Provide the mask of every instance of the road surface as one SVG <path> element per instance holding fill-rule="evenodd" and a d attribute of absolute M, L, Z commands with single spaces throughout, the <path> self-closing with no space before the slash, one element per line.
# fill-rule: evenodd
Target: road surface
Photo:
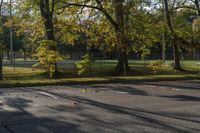
<path fill-rule="evenodd" d="M 106 84 L 79 85 L 61 86 L 30 87 L 20 88 L 0 88 L 0 133 L 200 133 L 200 81 L 164 81 L 162 82 L 126 83 Z"/>

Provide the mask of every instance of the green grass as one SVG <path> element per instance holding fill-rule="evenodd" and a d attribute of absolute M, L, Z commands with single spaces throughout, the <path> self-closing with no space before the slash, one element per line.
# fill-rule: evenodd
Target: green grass
<path fill-rule="evenodd" d="M 91 75 L 86 74 L 82 76 L 77 76 L 77 71 L 73 64 L 60 65 L 58 66 L 61 73 L 60 74 L 58 78 L 58 79 L 49 80 L 45 71 L 42 67 L 34 68 L 33 69 L 31 65 L 16 65 L 16 67 L 15 72 L 12 67 L 8 66 L 4 66 L 3 70 L 4 76 L 4 80 L 0 82 L 0 86 L 3 85 L 8 85 L 29 84 L 44 84 L 71 83 L 76 83 L 93 82 L 91 83 L 100 82 L 110 82 L 118 80 L 121 81 L 127 81 L 132 80 L 136 81 L 154 79 L 152 80 L 163 79 L 172 79 L 193 78 L 199 78 L 200 73 L 200 69 L 199 68 L 196 64 L 197 61 L 185 61 L 184 69 L 187 71 L 182 72 L 176 71 L 171 68 L 170 65 L 165 66 L 160 69 L 155 73 L 152 69 L 148 67 L 144 67 L 140 66 L 141 67 L 134 66 L 128 73 L 127 77 L 122 77 L 123 74 L 119 74 L 114 68 L 117 62 L 115 61 L 108 61 L 102 62 L 102 66 L 100 68 L 99 64 L 99 60 L 94 64 L 93 69 L 93 74 Z M 169 65 L 172 61 L 166 61 Z M 137 61 L 142 64 L 142 61 Z"/>

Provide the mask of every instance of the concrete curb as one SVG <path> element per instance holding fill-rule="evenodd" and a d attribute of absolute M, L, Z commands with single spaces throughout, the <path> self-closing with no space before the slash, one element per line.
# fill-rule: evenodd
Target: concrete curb
<path fill-rule="evenodd" d="M 101 84 L 118 83 L 124 83 L 128 84 L 133 83 L 137 84 L 138 83 L 147 82 L 164 81 L 176 81 L 193 80 L 200 80 L 199 78 L 195 77 L 182 77 L 178 78 L 166 78 L 146 79 L 137 80 L 136 78 L 136 80 L 122 79 L 114 79 L 98 81 L 99 80 L 95 81 L 72 81 L 62 82 L 46 83 L 24 83 L 8 84 L 0 84 L 0 88 L 6 88 L 23 87 L 29 87 L 46 86 L 51 86 L 68 85 L 80 85 L 97 84 Z"/>

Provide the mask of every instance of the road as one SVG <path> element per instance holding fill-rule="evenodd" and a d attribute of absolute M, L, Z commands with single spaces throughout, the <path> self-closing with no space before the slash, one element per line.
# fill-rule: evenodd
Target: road
<path fill-rule="evenodd" d="M 59 86 L 32 87 L 18 88 L 0 88 L 0 133 L 200 133 L 200 81 L 163 81 L 161 82 L 127 83 L 103 84 L 81 85 Z"/>

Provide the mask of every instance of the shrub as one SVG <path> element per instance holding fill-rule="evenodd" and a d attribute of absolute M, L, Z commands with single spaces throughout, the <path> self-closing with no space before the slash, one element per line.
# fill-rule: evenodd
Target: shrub
<path fill-rule="evenodd" d="M 163 66 L 163 62 L 161 61 L 155 61 L 151 62 L 148 66 L 148 67 L 152 68 L 154 73 L 155 73 Z"/>
<path fill-rule="evenodd" d="M 55 65 L 57 62 L 62 60 L 61 55 L 59 54 L 60 53 L 54 50 L 51 50 L 50 47 L 56 47 L 56 43 L 53 41 L 48 40 L 44 40 L 42 41 L 41 41 L 39 46 L 36 50 L 36 54 L 35 55 L 38 59 L 39 60 L 39 64 L 40 64 L 44 65 L 46 69 L 47 69 L 49 74 L 49 78 L 53 78 L 53 74 L 54 74 L 56 70 Z"/>
<path fill-rule="evenodd" d="M 76 67 L 78 68 L 78 75 L 80 75 L 84 73 L 90 73 L 91 75 L 92 71 L 92 66 L 94 62 L 94 59 L 91 54 L 87 53 L 89 54 L 84 55 L 82 58 L 82 60 L 76 63 Z"/>

